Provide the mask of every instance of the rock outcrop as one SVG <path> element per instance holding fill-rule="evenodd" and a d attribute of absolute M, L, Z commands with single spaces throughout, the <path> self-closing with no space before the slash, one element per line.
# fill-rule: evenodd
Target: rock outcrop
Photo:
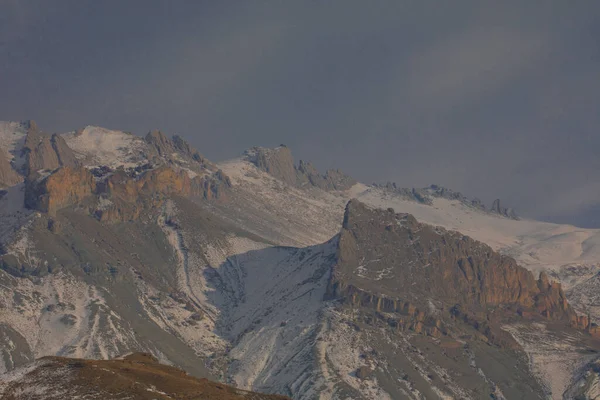
<path fill-rule="evenodd" d="M 347 204 L 342 231 L 339 237 L 336 265 L 333 270 L 328 290 L 328 297 L 342 299 L 352 304 L 371 307 L 378 311 L 399 313 L 408 317 L 403 324 L 418 331 L 425 329 L 438 335 L 443 328 L 430 310 L 434 308 L 446 313 L 451 308 L 460 309 L 462 313 L 484 322 L 488 313 L 495 309 L 513 310 L 512 314 L 527 317 L 540 316 L 552 320 L 563 321 L 581 329 L 590 329 L 589 321 L 584 317 L 579 317 L 571 307 L 558 283 L 550 283 L 546 275 L 542 273 L 537 281 L 528 270 L 517 265 L 514 259 L 496 253 L 488 246 L 459 233 L 419 223 L 411 214 L 397 214 L 390 210 L 374 210 L 353 199 Z"/>
<path fill-rule="evenodd" d="M 294 166 L 294 161 L 290 149 L 283 145 L 272 149 L 268 148 L 256 147 L 247 150 L 245 154 L 248 158 L 249 161 L 256 165 L 261 170 L 290 185 L 295 186 L 297 182 L 296 170 Z"/>
<path fill-rule="evenodd" d="M 230 179 L 219 170 L 214 174 L 191 178 L 186 171 L 175 169 L 165 165 L 148 171 L 136 178 L 129 177 L 125 171 L 118 171 L 109 177 L 103 184 L 99 185 L 98 193 L 102 199 L 108 200 L 108 206 L 106 201 L 99 203 L 95 211 L 96 217 L 103 221 L 124 221 L 137 219 L 141 212 L 161 205 L 168 197 L 173 195 L 210 200 L 225 199 L 225 193 L 231 185 Z"/>
<path fill-rule="evenodd" d="M 63 138 L 57 134 L 49 135 L 41 132 L 34 121 L 27 122 L 27 135 L 23 150 L 27 158 L 25 175 L 30 176 L 41 170 L 53 170 L 62 166 L 74 167 L 79 164 L 72 150 L 68 146 Z"/>
<path fill-rule="evenodd" d="M 311 163 L 300 160 L 298 166 L 294 165 L 294 160 L 290 149 L 284 145 L 274 148 L 253 147 L 245 152 L 246 158 L 257 167 L 289 185 L 298 187 L 313 186 L 327 191 L 346 190 L 358 182 L 337 169 L 327 170 L 325 174 L 321 174 Z"/>
<path fill-rule="evenodd" d="M 185 161 L 197 163 L 201 169 L 216 170 L 216 166 L 203 156 L 180 136 L 174 135 L 171 139 L 158 130 L 153 130 L 146 135 L 145 140 L 148 144 L 152 146 L 160 157 L 172 162 L 178 162 L 179 157 Z"/>
<path fill-rule="evenodd" d="M 311 163 L 300 160 L 297 169 L 297 179 L 301 187 L 302 186 L 307 183 L 311 184 L 311 185 L 328 191 L 337 190 L 346 190 L 352 187 L 357 181 L 346 175 L 338 169 L 333 169 L 327 170 L 323 176 Z"/>
<path fill-rule="evenodd" d="M 498 214 L 505 217 L 513 219 L 518 219 L 518 218 L 515 212 L 512 208 L 507 208 L 501 207 L 499 199 L 494 200 L 494 201 L 490 210 L 493 213 Z"/>

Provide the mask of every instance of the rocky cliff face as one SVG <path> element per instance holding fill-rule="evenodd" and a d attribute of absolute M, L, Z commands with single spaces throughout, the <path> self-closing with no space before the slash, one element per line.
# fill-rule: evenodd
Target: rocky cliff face
<path fill-rule="evenodd" d="M 186 171 L 174 169 L 168 166 L 163 166 L 147 171 L 139 177 L 133 178 L 123 171 L 119 171 L 110 176 L 103 184 L 99 185 L 98 193 L 104 201 L 99 203 L 94 214 L 102 221 L 123 221 L 136 219 L 142 211 L 160 206 L 168 197 L 173 195 L 185 197 L 200 198 L 207 200 L 225 200 L 227 190 L 231 185 L 229 178 L 219 171 L 213 175 L 198 176 L 191 178 Z"/>
<path fill-rule="evenodd" d="M 329 191 L 340 190 L 347 190 L 358 182 L 339 170 L 327 170 L 325 174 L 321 174 L 311 163 L 300 160 L 298 166 L 295 166 L 292 154 L 288 147 L 282 145 L 278 147 L 271 149 L 259 147 L 255 147 L 245 152 L 247 159 L 254 164 L 260 169 L 266 172 L 291 186 L 303 187 L 308 185 Z"/>
<path fill-rule="evenodd" d="M 28 179 L 26 186 L 25 203 L 26 207 L 53 215 L 60 209 L 73 205 L 76 205 L 92 195 L 96 189 L 96 184 L 93 176 L 86 168 L 80 167 L 64 167 L 47 176 Z"/>
<path fill-rule="evenodd" d="M 143 210 L 160 206 L 170 195 L 208 199 L 225 199 L 227 190 L 231 185 L 229 178 L 220 171 L 209 175 L 190 177 L 187 171 L 163 165 L 140 172 L 133 170 L 127 171 L 123 169 L 108 173 L 103 177 L 98 178 L 89 169 L 82 167 L 62 167 L 47 176 L 29 180 L 26 187 L 25 206 L 54 216 L 58 210 L 71 206 L 84 205 L 84 200 L 89 200 L 85 205 L 98 218 L 103 221 L 126 221 L 136 219 Z"/>
<path fill-rule="evenodd" d="M 437 309 L 444 313 L 451 309 L 470 318 L 485 320 L 494 309 L 507 309 L 524 317 L 541 316 L 551 320 L 564 321 L 578 328 L 590 330 L 591 326 L 585 317 L 579 317 L 569 305 L 559 283 L 550 283 L 545 273 L 536 280 L 530 272 L 516 264 L 512 258 L 500 255 L 487 246 L 459 233 L 419 223 L 410 214 L 397 214 L 392 210 L 374 210 L 353 199 L 348 203 L 338 246 L 338 261 L 332 273 L 328 294 L 331 298 L 341 298 L 353 304 L 374 307 L 379 311 L 399 313 L 410 317 L 409 326 L 422 328 L 419 323 L 428 323 L 431 332 L 439 333 L 442 324 L 434 317 Z"/>

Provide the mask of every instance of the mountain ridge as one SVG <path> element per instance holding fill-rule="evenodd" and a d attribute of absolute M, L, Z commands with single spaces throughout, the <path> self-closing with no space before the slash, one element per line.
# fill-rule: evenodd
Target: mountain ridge
<path fill-rule="evenodd" d="M 506 305 L 515 306 L 517 314 L 531 316 L 533 311 L 546 318 L 566 321 L 572 326 L 600 337 L 600 329 L 584 315 L 578 316 L 569 304 L 559 282 L 549 282 L 548 276 L 542 271 L 536 282 L 533 273 L 518 265 L 514 259 L 500 255 L 484 244 L 458 233 L 418 223 L 411 214 L 396 214 L 391 210 L 373 210 L 356 200 L 350 200 L 347 205 L 337 250 L 339 261 L 333 271 L 328 288 L 328 295 L 333 298 L 346 298 L 353 304 L 374 307 L 377 311 L 406 313 L 412 318 L 411 328 L 420 330 L 427 316 L 427 303 L 413 304 L 427 297 L 428 292 L 436 294 L 428 299 L 443 303 L 457 311 L 465 312 L 465 308 Z M 434 320 L 428 333 L 439 336 L 440 320 Z M 392 247 L 377 244 L 377 235 L 381 235 Z M 402 260 L 401 264 L 407 271 L 394 269 L 394 260 Z M 426 276 L 410 283 L 420 268 Z M 382 297 L 372 296 L 369 292 L 380 292 Z M 393 296 L 401 292 L 404 301 Z M 412 298 L 413 287 L 420 291 Z M 416 252 L 410 245 L 418 242 Z M 409 252 L 402 252 L 402 247 L 408 247 Z M 396 286 L 390 287 L 391 281 L 396 282 Z M 383 268 L 378 271 L 372 271 L 376 267 Z M 369 256 L 373 251 L 378 257 Z M 376 240 L 372 245 L 369 240 Z"/>
<path fill-rule="evenodd" d="M 600 260 L 593 245 L 597 232 L 491 214 L 463 201 L 463 196 L 439 187 L 430 196 L 431 204 L 415 201 L 386 188 L 363 185 L 334 172 L 322 174 L 303 161 L 296 165 L 288 148 L 279 147 L 275 155 L 264 149 L 221 163 L 212 163 L 180 139 L 153 130 L 144 138 L 91 126 L 81 131 L 62 135 L 67 146 L 71 146 L 78 165 L 38 170 L 22 178 L 25 182 L 9 186 L 0 200 L 0 294 L 2 348 L 0 370 L 9 370 L 46 355 L 107 359 L 129 351 L 146 351 L 199 377 L 212 377 L 244 389 L 288 395 L 298 399 L 327 398 L 490 398 L 541 398 L 562 396 L 586 367 L 591 372 L 597 346 L 597 314 L 587 312 L 596 269 L 584 265 L 589 260 Z M 11 169 L 26 137 L 23 125 L 12 125 L 21 131 L 1 136 L 1 144 L 11 142 Z M 566 283 L 566 290 L 550 282 L 549 275 Z M 584 254 L 577 243 L 589 243 Z M 519 265 L 537 273 L 538 279 Z M 585 288 L 579 297 L 573 292 Z"/>

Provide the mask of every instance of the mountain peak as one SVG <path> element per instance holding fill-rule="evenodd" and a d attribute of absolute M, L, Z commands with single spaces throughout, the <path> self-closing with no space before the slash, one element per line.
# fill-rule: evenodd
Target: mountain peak
<path fill-rule="evenodd" d="M 559 320 L 582 329 L 589 329 L 588 320 L 577 315 L 568 303 L 559 283 L 549 283 L 547 275 L 543 274 L 536 280 L 531 272 L 517 265 L 514 259 L 494 252 L 489 246 L 460 233 L 420 223 L 411 214 L 395 213 L 393 209 L 373 209 L 357 200 L 351 200 L 347 204 L 338 247 L 339 258 L 331 278 L 330 293 L 333 297 L 347 298 L 351 301 L 368 301 L 375 306 L 374 297 L 387 298 L 396 305 L 387 311 L 394 312 L 406 301 L 427 314 L 430 301 L 441 306 L 458 304 L 463 311 L 476 314 L 491 307 L 513 307 L 514 314 L 520 310 L 553 320 Z"/>

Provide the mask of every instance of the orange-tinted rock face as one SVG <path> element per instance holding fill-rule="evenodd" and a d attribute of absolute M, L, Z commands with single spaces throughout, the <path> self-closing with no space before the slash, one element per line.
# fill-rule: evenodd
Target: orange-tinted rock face
<path fill-rule="evenodd" d="M 26 206 L 53 215 L 60 209 L 68 206 L 77 204 L 95 193 L 96 185 L 93 176 L 88 170 L 82 167 L 63 167 L 46 177 L 28 181 L 25 199 Z"/>
<path fill-rule="evenodd" d="M 166 166 L 145 172 L 141 177 L 133 178 L 124 171 L 117 171 L 99 186 L 98 193 L 104 195 L 112 202 L 111 206 L 96 210 L 95 214 L 100 220 L 111 222 L 133 220 L 137 219 L 144 210 L 160 206 L 169 195 L 191 196 L 192 184 L 188 175 L 183 171 L 178 172 Z"/>
<path fill-rule="evenodd" d="M 53 215 L 59 209 L 75 205 L 90 197 L 97 196 L 107 200 L 107 205 L 92 211 L 99 220 L 113 222 L 137 219 L 142 211 L 161 205 L 170 195 L 201 198 L 211 200 L 223 198 L 226 190 L 230 185 L 230 180 L 220 171 L 215 174 L 191 178 L 185 170 L 175 169 L 168 166 L 162 166 L 155 169 L 148 170 L 138 176 L 132 176 L 120 169 L 100 183 L 96 183 L 94 176 L 85 167 L 62 167 L 47 177 L 27 180 L 26 206 Z"/>
<path fill-rule="evenodd" d="M 147 172 L 137 179 L 133 179 L 127 176 L 124 171 L 118 171 L 107 179 L 106 186 L 106 192 L 112 198 L 117 198 L 129 202 L 135 202 L 140 196 L 145 195 L 149 196 L 156 195 L 160 195 L 177 194 L 187 196 L 191 194 L 191 180 L 188 175 L 183 171 L 178 172 L 168 167 L 164 166 Z"/>
<path fill-rule="evenodd" d="M 156 169 L 148 171 L 136 179 L 130 177 L 123 171 L 118 171 L 110 177 L 106 181 L 99 189 L 98 193 L 105 193 L 113 203 L 111 207 L 96 211 L 96 216 L 103 221 L 122 221 L 136 219 L 142 211 L 159 206 L 163 203 L 165 199 L 172 195 L 210 200 L 221 200 L 225 198 L 225 192 L 231 184 L 230 180 L 220 171 L 214 174 L 190 178 L 186 170 L 177 170 L 167 166 L 163 166 Z"/>

